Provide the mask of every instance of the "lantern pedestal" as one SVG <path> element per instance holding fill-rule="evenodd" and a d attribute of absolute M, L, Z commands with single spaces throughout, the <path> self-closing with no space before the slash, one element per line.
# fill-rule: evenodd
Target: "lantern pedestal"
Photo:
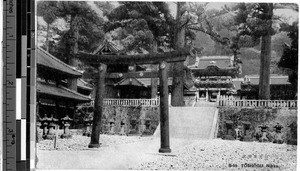
<path fill-rule="evenodd" d="M 65 115 L 67 116 L 61 119 L 63 123 L 64 128 L 64 132 L 61 136 L 61 138 L 71 138 L 72 136 L 70 133 L 70 132 L 69 128 L 71 124 L 69 123 L 73 120 L 67 115 Z"/>

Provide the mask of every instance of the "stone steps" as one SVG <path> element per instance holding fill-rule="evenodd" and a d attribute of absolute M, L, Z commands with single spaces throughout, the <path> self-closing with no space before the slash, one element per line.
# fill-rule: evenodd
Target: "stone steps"
<path fill-rule="evenodd" d="M 211 136 L 211 132 L 216 129 L 213 129 L 214 121 L 214 117 L 217 117 L 216 113 L 217 109 L 216 107 L 209 106 L 207 107 L 170 107 L 169 110 L 169 125 L 170 137 L 172 138 L 176 138 L 199 139 L 209 139 Z M 155 132 L 153 136 L 160 136 L 160 125 L 158 125 L 158 127 Z"/>

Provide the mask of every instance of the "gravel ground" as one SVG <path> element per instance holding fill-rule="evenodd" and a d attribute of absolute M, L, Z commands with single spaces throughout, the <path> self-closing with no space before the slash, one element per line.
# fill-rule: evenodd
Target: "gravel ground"
<path fill-rule="evenodd" d="M 41 159 L 40 168 L 52 168 L 56 165 L 61 164 L 60 160 L 67 160 L 69 163 L 59 166 L 63 168 L 70 168 L 74 167 L 78 169 L 87 168 L 117 169 L 152 170 L 287 170 L 291 171 L 296 170 L 297 158 L 297 146 L 282 144 L 251 142 L 231 141 L 218 139 L 210 140 L 202 140 L 192 141 L 171 139 L 171 145 L 172 153 L 169 155 L 162 155 L 157 152 L 160 142 L 159 138 L 155 137 L 122 136 L 116 135 L 100 135 L 101 148 L 90 151 L 87 147 L 90 141 L 90 137 L 79 135 L 73 135 L 73 139 L 58 139 L 57 144 L 57 150 L 53 149 L 53 140 L 44 140 L 38 143 L 37 146 Z M 89 164 L 81 158 L 85 157 Z"/>
<path fill-rule="evenodd" d="M 282 144 L 263 143 L 253 142 L 227 141 L 218 139 L 213 140 L 200 140 L 196 142 L 178 150 L 176 156 L 161 156 L 154 161 L 145 162 L 138 166 L 130 169 L 139 170 L 290 170 L 288 171 L 296 170 L 297 158 L 297 146 Z"/>
<path fill-rule="evenodd" d="M 59 138 L 57 141 L 56 145 L 57 145 L 55 150 L 54 147 L 54 140 L 43 140 L 38 143 L 37 144 L 37 149 L 40 150 L 47 150 L 68 151 L 75 151 L 88 150 L 88 144 L 90 143 L 91 139 L 90 137 L 79 135 L 73 135 L 71 139 L 63 139 Z M 153 139 L 153 137 L 147 137 L 131 136 L 127 136 L 111 135 L 101 134 L 100 137 L 100 142 L 102 147 L 114 146 L 122 144 L 126 144 L 135 142 L 146 141 Z"/>

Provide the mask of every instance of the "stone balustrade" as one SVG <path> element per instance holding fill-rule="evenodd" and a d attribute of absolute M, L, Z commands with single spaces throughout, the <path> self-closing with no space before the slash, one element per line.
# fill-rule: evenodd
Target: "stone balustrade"
<path fill-rule="evenodd" d="M 155 99 L 104 99 L 104 105 L 111 106 L 155 106 L 153 107 L 159 106 L 160 102 L 159 98 Z"/>
<path fill-rule="evenodd" d="M 219 106 L 237 107 L 248 108 L 297 108 L 297 100 L 238 100 L 231 97 L 223 96 L 219 96 L 217 102 Z"/>

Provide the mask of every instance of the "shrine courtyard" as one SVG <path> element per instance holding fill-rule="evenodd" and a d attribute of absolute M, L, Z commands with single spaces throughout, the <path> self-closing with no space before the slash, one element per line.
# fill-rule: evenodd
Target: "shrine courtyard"
<path fill-rule="evenodd" d="M 294 141 L 293 135 L 295 131 L 291 126 L 297 114 L 297 110 L 292 108 L 264 109 L 246 109 L 241 110 L 231 105 L 254 105 L 246 101 L 241 102 L 237 101 L 220 99 L 218 106 L 224 106 L 221 108 L 217 108 L 217 103 L 199 101 L 192 107 L 170 107 L 170 153 L 159 153 L 161 140 L 159 126 L 152 135 L 144 136 L 136 135 L 104 134 L 100 134 L 100 148 L 87 148 L 92 138 L 83 135 L 84 129 L 70 129 L 71 138 L 67 139 L 58 138 L 56 142 L 56 148 L 54 148 L 54 140 L 42 140 L 37 143 L 37 170 L 50 169 L 56 169 L 87 170 L 85 169 L 110 170 L 296 170 L 297 158 L 297 145 L 292 145 Z M 281 133 L 284 143 L 272 143 L 276 138 L 275 128 L 272 127 L 279 121 L 283 126 Z M 242 140 L 235 136 L 236 130 L 230 125 L 236 122 L 234 115 L 239 116 L 239 131 L 244 135 Z M 264 136 L 264 132 L 262 128 L 263 123 L 268 123 L 269 127 L 267 136 L 268 142 L 260 142 Z M 255 139 L 255 134 L 262 132 L 262 137 L 259 139 Z M 269 105 L 279 105 L 280 102 L 270 101 Z M 60 130 L 58 134 L 62 134 L 64 130 Z M 248 122 L 252 127 L 247 127 Z M 229 109 L 225 106 L 230 105 Z"/>
<path fill-rule="evenodd" d="M 57 143 L 57 150 L 53 149 L 53 140 L 44 140 L 37 144 L 37 150 L 38 159 L 37 170 L 50 169 L 95 169 L 104 170 L 108 169 L 117 170 L 125 170 L 129 169 L 140 170 L 229 170 L 264 170 L 296 170 L 296 164 L 297 146 L 293 145 L 268 143 L 232 141 L 219 139 L 205 140 L 182 139 L 170 138 L 170 144 L 172 149 L 172 153 L 158 153 L 158 149 L 160 145 L 160 141 L 159 137 L 152 136 L 148 137 L 109 135 L 100 135 L 100 139 L 101 147 L 95 149 L 88 148 L 87 145 L 90 141 L 89 137 L 79 135 L 73 135 L 73 139 L 59 139 Z"/>

